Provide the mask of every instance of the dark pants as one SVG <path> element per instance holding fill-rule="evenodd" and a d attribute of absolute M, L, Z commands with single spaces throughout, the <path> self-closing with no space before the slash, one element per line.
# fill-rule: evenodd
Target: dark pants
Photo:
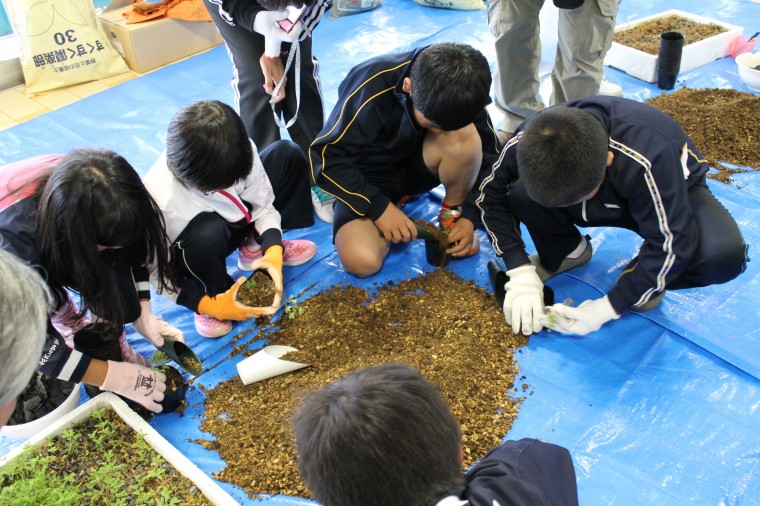
<path fill-rule="evenodd" d="M 227 272 L 226 259 L 249 236 L 254 233 L 254 223 L 239 222 L 230 223 L 215 212 L 204 212 L 195 216 L 173 243 L 173 264 L 175 277 L 181 288 L 177 303 L 196 311 L 198 303 L 203 295 L 215 296 L 228 290 L 234 282 Z M 292 141 L 278 141 L 262 151 L 260 157 L 270 180 L 275 197 L 274 206 L 282 216 L 282 229 L 305 228 L 315 224 L 307 174 L 307 162 L 300 148 Z M 249 208 L 251 203 L 244 202 Z"/>
<path fill-rule="evenodd" d="M 218 6 L 204 0 L 205 5 L 224 40 L 233 66 L 233 76 L 232 85 L 235 96 L 235 105 L 250 137 L 260 150 L 280 139 L 280 129 L 274 121 L 269 95 L 263 89 L 264 79 L 259 60 L 264 53 L 264 36 L 252 31 L 250 27 L 244 27 L 235 19 L 234 26 L 221 18 Z M 319 67 L 317 59 L 313 57 L 311 36 L 300 42 L 301 61 L 300 78 L 300 107 L 296 121 L 288 130 L 289 135 L 305 152 L 323 127 L 324 115 L 320 84 L 318 74 Z M 285 87 L 286 97 L 276 107 L 278 114 L 283 113 L 286 124 L 296 112 L 296 95 L 295 58 L 288 72 Z M 286 63 L 291 44 L 283 42 L 282 49 L 283 66 Z"/>
<path fill-rule="evenodd" d="M 724 283 L 733 279 L 745 269 L 747 248 L 736 223 L 724 206 L 719 202 L 706 186 L 695 185 L 688 190 L 688 197 L 699 234 L 699 243 L 688 267 L 677 279 L 667 284 L 670 290 L 705 286 Z M 543 265 L 549 271 L 557 270 L 564 258 L 578 246 L 581 236 L 576 226 L 616 226 L 636 231 L 633 222 L 621 223 L 582 221 L 563 208 L 546 208 L 533 202 L 518 181 L 509 191 L 509 207 L 515 215 L 527 227 Z"/>
<path fill-rule="evenodd" d="M 406 161 L 395 166 L 368 166 L 360 169 L 363 176 L 367 181 L 378 189 L 382 195 L 388 198 L 392 203 L 397 204 L 403 197 L 408 196 L 420 195 L 434 188 L 440 184 L 440 178 L 425 165 L 421 145 L 419 150 Z M 333 207 L 334 211 L 333 228 L 333 239 L 341 227 L 349 222 L 364 217 L 358 215 L 342 202 L 336 199 Z"/>

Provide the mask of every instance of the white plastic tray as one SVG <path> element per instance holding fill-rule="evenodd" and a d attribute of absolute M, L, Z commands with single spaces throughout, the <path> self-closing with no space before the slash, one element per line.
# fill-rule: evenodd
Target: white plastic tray
<path fill-rule="evenodd" d="M 138 433 L 143 435 L 145 439 L 155 450 L 178 470 L 182 475 L 191 480 L 212 504 L 222 506 L 239 504 L 217 484 L 172 445 L 114 394 L 105 392 L 84 403 L 45 429 L 37 433 L 20 446 L 11 451 L 0 459 L 0 467 L 23 452 L 28 446 L 39 446 L 47 440 L 82 421 L 89 417 L 93 412 L 103 408 L 111 408 L 131 427 Z"/>
<path fill-rule="evenodd" d="M 743 28 L 705 17 L 679 10 L 673 9 L 664 12 L 619 25 L 615 27 L 615 32 L 623 31 L 634 27 L 644 22 L 654 19 L 676 15 L 698 23 L 706 24 L 713 23 L 726 29 L 727 31 L 700 41 L 691 43 L 687 40 L 682 53 L 680 72 L 684 72 L 728 55 L 728 46 L 734 38 L 743 34 Z M 605 58 L 604 64 L 619 69 L 636 78 L 652 83 L 657 80 L 657 56 L 618 43 L 613 41 L 612 45 Z"/>

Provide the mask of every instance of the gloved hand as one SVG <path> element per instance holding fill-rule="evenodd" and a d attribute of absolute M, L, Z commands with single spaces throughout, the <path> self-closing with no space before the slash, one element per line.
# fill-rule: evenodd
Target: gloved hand
<path fill-rule="evenodd" d="M 107 373 L 101 388 L 127 398 L 140 404 L 151 411 L 157 413 L 162 411 L 162 407 L 159 403 L 164 399 L 164 392 L 166 388 L 166 377 L 163 373 L 136 364 L 125 362 L 117 362 L 109 360 Z"/>
<path fill-rule="evenodd" d="M 253 30 L 265 37 L 265 50 L 264 55 L 271 58 L 278 57 L 280 53 L 280 47 L 282 42 L 295 42 L 300 36 L 302 29 L 302 24 L 298 21 L 289 33 L 280 27 L 278 23 L 288 18 L 288 11 L 261 11 L 254 17 Z"/>
<path fill-rule="evenodd" d="M 514 332 L 521 332 L 526 336 L 541 330 L 543 326 L 541 319 L 544 310 L 543 297 L 543 284 L 538 276 L 534 265 L 524 265 L 505 272 L 510 277 L 505 286 L 505 295 L 503 309 L 506 321 L 512 328 Z"/>
<path fill-rule="evenodd" d="M 246 277 L 240 277 L 229 290 L 214 297 L 204 295 L 201 299 L 198 305 L 198 312 L 222 320 L 236 320 L 240 321 L 252 318 L 257 318 L 263 315 L 270 315 L 276 313 L 276 308 L 254 308 L 244 305 L 237 301 L 237 293 L 239 289 L 246 280 Z"/>
<path fill-rule="evenodd" d="M 280 245 L 273 245 L 267 249 L 261 259 L 254 261 L 251 265 L 252 270 L 262 269 L 266 270 L 276 286 L 278 292 L 275 296 L 272 306 L 273 310 L 273 314 L 279 307 L 283 288 L 282 273 L 284 248 Z"/>
<path fill-rule="evenodd" d="M 134 329 L 158 348 L 164 345 L 164 336 L 168 336 L 178 341 L 184 342 L 183 334 L 177 328 L 173 327 L 152 312 L 149 300 L 140 300 L 141 311 L 141 315 L 133 324 Z"/>
<path fill-rule="evenodd" d="M 548 328 L 564 334 L 570 334 L 582 336 L 600 329 L 603 324 L 611 320 L 615 320 L 620 317 L 611 306 L 607 296 L 598 299 L 586 300 L 577 307 L 572 307 L 562 304 L 556 304 L 546 309 L 546 313 L 542 318 L 542 323 Z"/>

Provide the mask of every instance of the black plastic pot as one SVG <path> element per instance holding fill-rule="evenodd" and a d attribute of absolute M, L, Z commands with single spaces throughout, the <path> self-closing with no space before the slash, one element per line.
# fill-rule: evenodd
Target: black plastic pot
<path fill-rule="evenodd" d="M 156 367 L 156 370 L 161 372 L 166 375 L 166 383 L 167 387 L 164 398 L 160 403 L 163 409 L 160 414 L 170 413 L 176 410 L 181 404 L 184 398 L 186 388 L 186 384 L 179 370 L 167 364 Z"/>
<path fill-rule="evenodd" d="M 438 267 L 443 267 L 448 265 L 451 255 L 446 252 L 446 250 L 438 240 L 425 240 L 426 261 L 431 265 Z"/>
<path fill-rule="evenodd" d="M 503 308 L 504 299 L 506 293 L 505 288 L 505 284 L 509 281 L 509 277 L 506 273 L 500 266 L 496 260 L 490 260 L 488 263 L 489 278 L 494 291 L 495 298 L 499 308 Z M 553 289 L 544 283 L 543 289 L 544 301 L 544 305 L 547 306 L 553 305 L 555 301 Z"/>

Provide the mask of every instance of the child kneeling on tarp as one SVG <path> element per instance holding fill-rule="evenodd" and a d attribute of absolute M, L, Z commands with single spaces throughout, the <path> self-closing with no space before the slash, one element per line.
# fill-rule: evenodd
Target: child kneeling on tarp
<path fill-rule="evenodd" d="M 184 107 L 172 118 L 167 135 L 167 148 L 144 178 L 145 184 L 162 210 L 172 248 L 177 292 L 164 294 L 176 298 L 176 302 L 196 312 L 195 327 L 200 336 L 214 338 L 230 333 L 232 320 L 244 320 L 276 312 L 279 305 L 278 297 L 269 308 L 251 308 L 236 302 L 237 291 L 246 278 L 234 281 L 226 270 L 226 258 L 237 248 L 239 269 L 248 271 L 266 268 L 281 293 L 282 289 L 282 266 L 300 265 L 310 260 L 316 254 L 316 244 L 305 240 L 283 241 L 282 230 L 308 227 L 314 224 L 306 160 L 301 148 L 289 141 L 278 141 L 259 152 L 248 136 L 239 115 L 229 106 L 219 101 L 199 101 Z"/>

